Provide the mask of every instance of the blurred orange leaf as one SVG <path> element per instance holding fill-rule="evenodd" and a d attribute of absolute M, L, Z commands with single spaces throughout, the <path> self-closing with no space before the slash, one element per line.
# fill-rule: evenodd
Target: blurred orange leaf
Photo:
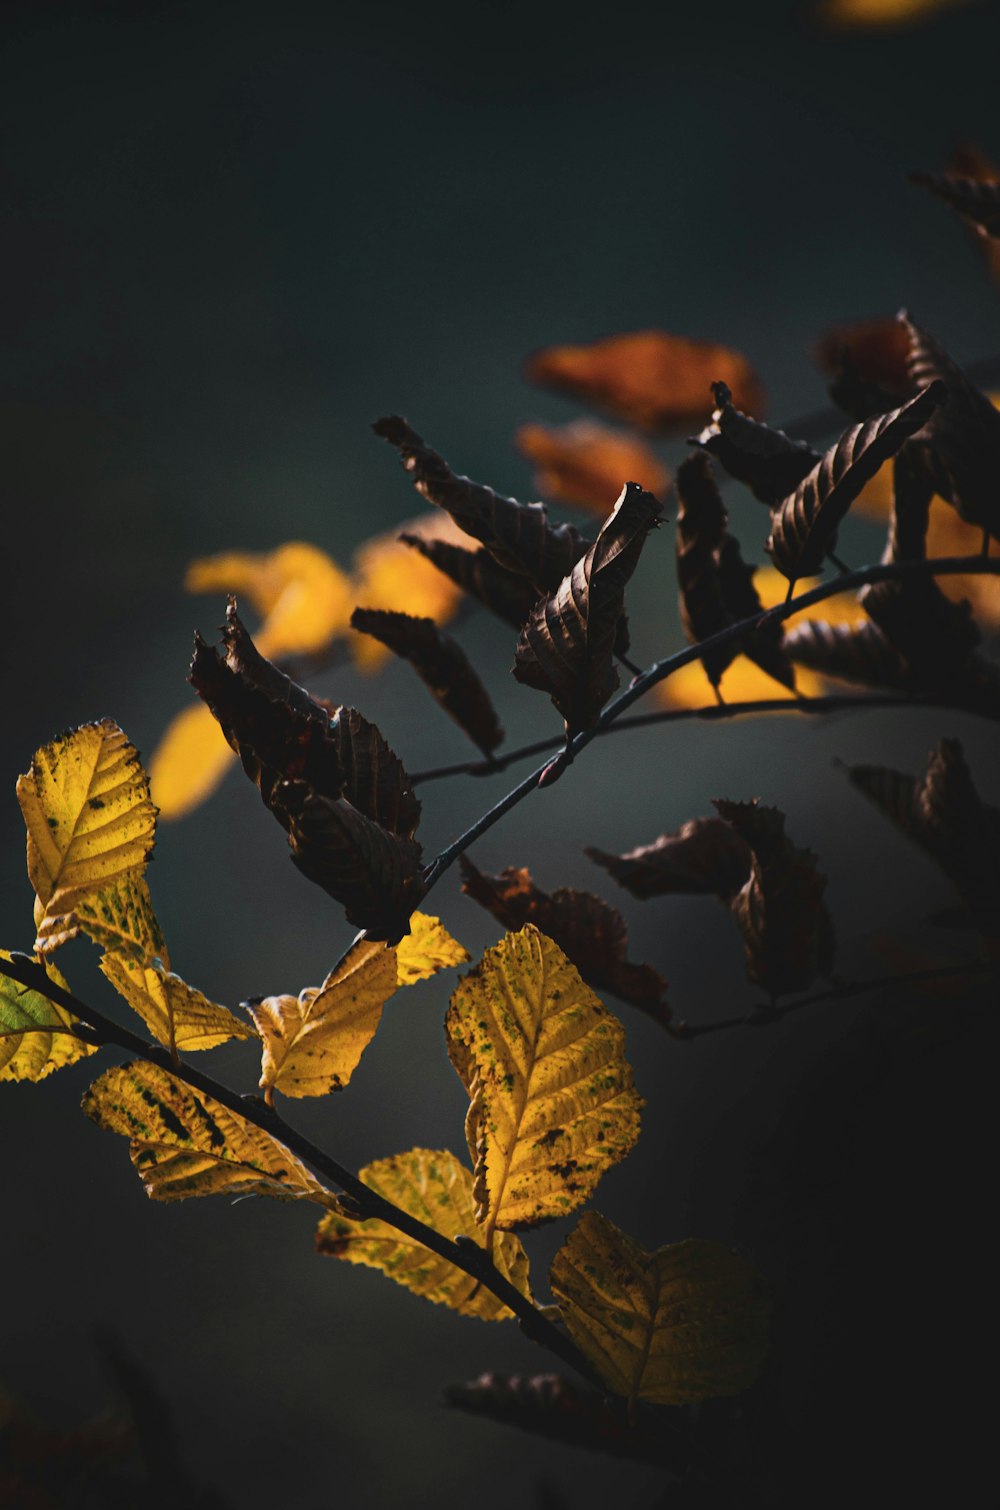
<path fill-rule="evenodd" d="M 586 420 L 578 420 L 560 427 L 532 423 L 521 426 L 514 437 L 517 448 L 535 467 L 534 486 L 543 496 L 554 501 L 586 507 L 604 517 L 609 513 L 626 481 L 633 481 L 660 498 L 670 485 L 670 474 L 651 450 L 637 437 Z"/>
<path fill-rule="evenodd" d="M 535 353 L 526 364 L 526 375 L 531 382 L 562 391 L 644 429 L 656 432 L 703 421 L 711 406 L 710 383 L 724 381 L 732 391 L 734 402 L 739 408 L 759 413 L 765 406 L 760 381 L 744 356 L 728 348 L 655 329 L 601 339 L 588 345 L 551 347 Z"/>
<path fill-rule="evenodd" d="M 839 29 L 881 29 L 886 30 L 907 27 L 939 12 L 969 3 L 969 0 L 824 0 L 818 11 L 819 18 L 826 24 Z"/>

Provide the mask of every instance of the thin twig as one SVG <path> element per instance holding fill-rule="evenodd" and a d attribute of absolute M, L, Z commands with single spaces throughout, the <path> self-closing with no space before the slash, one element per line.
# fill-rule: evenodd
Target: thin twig
<path fill-rule="evenodd" d="M 437 855 L 424 871 L 422 896 L 426 894 L 458 857 L 514 807 L 540 785 L 551 785 L 570 765 L 577 755 L 651 688 L 687 664 L 763 628 L 777 625 L 799 612 L 837 594 L 856 590 L 868 583 L 927 576 L 975 574 L 1000 575 L 1000 558 L 976 557 L 951 557 L 887 562 L 869 566 L 837 577 L 781 604 L 734 623 L 703 640 L 686 647 L 653 664 L 606 707 L 592 728 L 580 732 L 565 747 L 565 753 L 535 770 Z"/>
<path fill-rule="evenodd" d="M 834 714 L 840 712 L 891 707 L 936 707 L 968 712 L 986 718 L 995 717 L 983 709 L 969 707 L 943 694 L 872 693 L 765 698 L 692 707 L 672 708 L 624 718 L 597 731 L 600 736 L 662 724 L 696 719 L 716 722 L 747 715 L 796 712 L 813 715 Z M 498 774 L 520 760 L 562 748 L 566 739 L 562 735 L 536 741 L 509 751 L 495 753 L 490 763 L 472 760 L 410 774 L 411 785 L 423 784 L 457 775 L 480 777 Z"/>
<path fill-rule="evenodd" d="M 814 1005 L 835 1000 L 843 1000 L 881 989 L 969 976 L 988 977 L 1000 973 L 1000 964 L 993 961 L 972 962 L 936 967 L 908 973 L 884 975 L 852 982 L 838 982 L 829 988 L 782 1004 L 762 1003 L 745 1014 L 704 1024 L 680 1023 L 670 1029 L 672 1036 L 684 1040 L 691 1040 L 734 1028 L 764 1026 L 772 1024 L 795 1012 Z"/>
<path fill-rule="evenodd" d="M 184 1061 L 175 1064 L 165 1049 L 116 1024 L 52 980 L 41 965 L 28 955 L 17 954 L 0 962 L 0 973 L 35 991 L 80 1018 L 90 1031 L 79 1035 L 101 1046 L 115 1045 L 154 1064 L 278 1140 L 321 1175 L 336 1184 L 356 1205 L 362 1219 L 378 1218 L 417 1241 L 483 1285 L 517 1316 L 524 1333 L 549 1349 L 591 1383 L 601 1383 L 566 1333 L 559 1329 L 496 1268 L 482 1248 L 470 1240 L 456 1244 L 371 1189 L 354 1174 L 284 1121 L 280 1114 L 256 1096 L 244 1097 Z"/>

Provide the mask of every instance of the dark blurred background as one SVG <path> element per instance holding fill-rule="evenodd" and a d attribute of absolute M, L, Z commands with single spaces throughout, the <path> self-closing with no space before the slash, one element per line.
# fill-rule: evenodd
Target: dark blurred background
<path fill-rule="evenodd" d="M 962 361 L 1000 352 L 1000 298 L 950 212 L 905 181 L 911 167 L 939 167 L 960 140 L 998 154 L 996 6 L 956 7 L 903 30 L 826 31 L 806 4 L 683 6 L 60 4 L 6 8 L 0 96 L 4 125 L 3 481 L 5 494 L 4 945 L 31 947 L 31 904 L 13 781 L 38 745 L 66 726 L 110 714 L 147 755 L 190 692 L 184 681 L 194 627 L 211 632 L 223 605 L 181 593 L 185 564 L 210 552 L 311 539 L 346 564 L 359 542 L 415 512 L 413 493 L 370 420 L 401 411 L 462 470 L 524 498 L 533 491 L 511 437 L 522 420 L 570 418 L 575 406 L 524 386 L 519 368 L 532 348 L 654 325 L 739 347 L 762 372 L 776 421 L 826 404 L 808 348 L 829 323 L 909 307 Z M 967 1504 L 986 1419 L 975 1376 L 984 1332 L 992 1044 L 982 997 L 902 997 L 898 991 L 682 1046 L 622 1006 L 647 1118 L 638 1150 L 600 1186 L 599 1209 L 651 1246 L 697 1234 L 733 1241 L 761 1265 L 778 1297 L 773 1361 L 744 1408 L 778 1503 L 818 1504 L 837 1491 L 949 1486 Z M 94 1336 L 109 1325 L 169 1399 L 190 1472 L 240 1506 L 364 1506 L 674 1504 L 658 1472 L 554 1446 L 443 1408 L 442 1386 L 489 1369 L 536 1371 L 550 1365 L 511 1325 L 488 1327 L 419 1302 L 378 1275 L 314 1256 L 311 1215 L 265 1201 L 158 1206 L 145 1201 L 124 1149 L 79 1114 L 85 1064 L 36 1087 L 4 1085 L 0 1382 L 48 1421 L 75 1423 L 114 1397 Z M 589 885 L 624 907 L 635 955 L 665 972 L 677 1013 L 699 1022 L 752 1003 L 732 925 L 710 901 L 634 904 L 579 853 L 582 843 L 624 849 L 710 810 L 710 798 L 759 796 L 786 809 L 790 834 L 822 857 L 845 977 L 884 970 L 883 934 L 941 961 L 976 949 L 972 938 L 930 932 L 923 918 L 952 899 L 940 875 L 851 791 L 831 761 L 883 760 L 916 772 L 943 733 L 961 738 L 984 797 L 1000 798 L 994 729 L 963 715 L 908 712 L 656 729 L 602 742 L 557 786 L 523 805 L 475 849 L 482 869 L 528 863 L 542 886 Z M 236 773 L 203 810 L 161 831 L 151 882 L 176 969 L 220 1002 L 317 984 L 351 937 L 338 909 L 289 865 L 284 838 Z M 392 1004 L 346 1095 L 288 1107 L 293 1121 L 351 1165 L 417 1145 L 462 1149 L 463 1096 L 442 1045 L 447 984 L 429 982 Z M 400 666 L 368 680 L 345 668 L 316 679 L 316 690 L 364 709 L 411 768 L 466 757 L 462 739 Z M 512 636 L 480 615 L 462 626 L 515 742 L 558 730 L 552 707 L 508 677 Z M 635 655 L 644 662 L 679 642 L 669 529 L 650 542 L 632 593 Z M 505 790 L 503 778 L 426 788 L 422 837 L 431 852 Z M 433 905 L 474 952 L 498 932 L 448 875 Z M 92 946 L 77 942 L 59 960 L 80 993 L 115 1011 Z M 732 521 L 750 559 L 761 560 L 760 506 L 731 492 Z M 215 1073 L 249 1091 L 257 1073 L 250 1047 L 210 1055 Z M 880 533 L 862 521 L 841 537 L 852 562 L 877 558 Z M 540 1284 L 563 1225 L 528 1238 Z"/>

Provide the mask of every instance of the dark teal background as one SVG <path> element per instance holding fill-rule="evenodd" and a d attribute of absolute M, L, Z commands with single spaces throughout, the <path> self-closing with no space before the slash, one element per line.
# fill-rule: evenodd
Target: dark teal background
<path fill-rule="evenodd" d="M 147 755 L 184 700 L 192 631 L 219 623 L 222 603 L 182 595 L 183 568 L 196 554 L 307 538 L 347 563 L 356 544 L 414 512 L 415 497 L 370 420 L 402 411 L 463 471 L 530 498 L 530 476 L 510 444 L 517 423 L 578 412 L 518 377 L 532 348 L 654 325 L 740 347 L 762 371 L 775 420 L 824 406 L 825 392 L 807 351 L 826 324 L 907 306 L 963 360 L 1000 352 L 1000 298 L 948 210 L 905 182 L 909 168 L 939 166 L 960 139 L 998 155 L 996 6 L 957 10 L 906 34 L 825 34 L 810 24 L 809 6 L 233 6 L 209 4 L 16 6 L 6 12 L 0 94 L 5 146 L 3 384 L 4 591 L 3 944 L 30 947 L 31 909 L 13 781 L 38 745 L 66 726 L 110 714 Z M 761 1449 L 793 1504 L 821 1504 L 833 1479 L 899 1495 L 932 1482 L 962 1485 L 981 1441 L 975 1381 L 987 1263 L 983 1207 L 992 1052 L 974 1005 L 893 997 L 824 1008 L 778 1027 L 680 1046 L 622 1007 L 647 1119 L 637 1152 L 601 1184 L 599 1208 L 650 1245 L 695 1235 L 736 1241 L 768 1274 L 780 1306 L 772 1366 L 748 1408 Z M 148 1363 L 173 1406 L 191 1469 L 249 1508 L 531 1504 L 542 1480 L 568 1504 L 652 1507 L 664 1487 L 654 1471 L 557 1448 L 442 1409 L 441 1386 L 491 1368 L 534 1372 L 550 1364 L 510 1326 L 489 1328 L 420 1303 L 378 1276 L 313 1256 L 310 1214 L 263 1202 L 146 1203 L 120 1144 L 79 1115 L 86 1065 L 37 1087 L 3 1086 L 0 1381 L 58 1421 L 79 1419 L 109 1398 L 92 1333 L 107 1323 Z M 779 802 L 793 838 L 821 854 L 846 977 L 884 968 L 872 940 L 884 931 L 958 958 L 971 940 L 929 932 L 922 917 L 951 900 L 945 881 L 849 791 L 831 760 L 886 760 L 915 771 L 943 733 L 962 738 L 983 795 L 998 798 L 996 733 L 969 718 L 912 711 L 811 723 L 780 719 L 634 733 L 598 744 L 560 784 L 524 804 L 476 848 L 482 868 L 528 863 L 543 886 L 590 885 L 624 907 L 636 956 L 664 970 L 677 1014 L 704 1021 L 752 1003 L 731 923 L 710 901 L 633 904 L 579 854 L 582 843 L 625 849 L 704 812 L 716 795 Z M 335 905 L 298 875 L 252 788 L 234 773 L 203 812 L 162 830 L 150 881 L 177 970 L 221 1002 L 317 984 L 351 936 Z M 463 1097 L 442 1045 L 447 984 L 429 983 L 393 1003 L 346 1095 L 288 1106 L 290 1119 L 353 1166 L 416 1144 L 462 1150 Z M 316 691 L 362 707 L 412 769 L 465 756 L 464 742 L 400 666 L 368 681 L 345 669 L 318 679 Z M 510 633 L 478 616 L 461 630 L 492 688 L 513 743 L 559 728 L 547 700 L 512 683 Z M 651 541 L 631 593 L 634 653 L 644 663 L 679 642 L 669 528 Z M 422 838 L 431 853 L 505 790 L 503 780 L 427 787 Z M 433 905 L 474 951 L 497 932 L 448 875 Z M 116 1010 L 83 942 L 60 961 L 81 994 Z M 732 492 L 733 528 L 760 561 L 764 513 Z M 249 1091 L 257 1078 L 250 1048 L 210 1055 L 221 1076 Z M 874 527 L 849 525 L 842 549 L 858 565 L 882 549 Z M 539 1286 L 563 1226 L 529 1237 Z"/>

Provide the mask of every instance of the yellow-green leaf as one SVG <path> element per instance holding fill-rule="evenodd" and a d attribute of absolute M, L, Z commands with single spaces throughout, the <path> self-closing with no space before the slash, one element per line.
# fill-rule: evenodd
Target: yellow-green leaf
<path fill-rule="evenodd" d="M 744 1259 L 720 1243 L 691 1239 L 650 1252 L 595 1211 L 584 1215 L 553 1260 L 549 1279 L 568 1331 L 611 1390 L 629 1399 L 673 1405 L 737 1393 L 755 1382 L 766 1351 L 769 1307 L 760 1278 Z"/>
<path fill-rule="evenodd" d="M 169 969 L 169 958 L 165 941 L 153 908 L 148 886 L 144 877 L 132 874 L 93 896 L 81 898 L 74 911 L 66 917 L 47 919 L 40 931 L 51 949 L 81 930 L 105 951 L 126 955 L 144 964 L 157 957 Z"/>
<path fill-rule="evenodd" d="M 336 1213 L 323 1218 L 316 1233 L 319 1252 L 378 1269 L 414 1293 L 464 1314 L 486 1320 L 503 1320 L 514 1314 L 491 1293 L 460 1269 L 381 1220 L 351 1221 Z M 362 1182 L 448 1239 L 464 1235 L 483 1245 L 483 1230 L 477 1227 L 471 1173 L 451 1152 L 416 1148 L 404 1154 L 379 1160 L 359 1171 Z M 529 1295 L 527 1255 L 515 1234 L 503 1234 L 493 1247 L 493 1263 L 522 1294 Z"/>
<path fill-rule="evenodd" d="M 80 929 L 83 920 L 72 918 L 78 907 L 125 880 L 141 876 L 154 841 L 156 811 L 149 797 L 148 781 L 137 752 L 114 722 L 105 720 L 69 731 L 36 751 L 30 771 L 18 779 L 17 794 L 28 831 L 27 856 L 29 876 L 36 892 L 35 918 L 39 951 L 52 950 Z"/>
<path fill-rule="evenodd" d="M 396 946 L 398 985 L 409 985 L 430 977 L 441 970 L 467 962 L 471 957 L 466 949 L 452 937 L 437 918 L 417 911 L 410 918 L 411 932 L 402 938 Z"/>
<path fill-rule="evenodd" d="M 227 1008 L 211 1001 L 157 961 L 144 965 L 137 960 L 121 954 L 106 953 L 101 960 L 101 969 L 113 986 L 143 1020 L 155 1038 L 172 1052 L 179 1051 L 207 1050 L 231 1039 L 248 1039 L 256 1036 L 251 1027 L 238 1019 Z"/>
<path fill-rule="evenodd" d="M 261 1086 L 270 1101 L 274 1088 L 291 1097 L 320 1096 L 345 1087 L 379 1024 L 383 1006 L 398 985 L 395 949 L 363 938 L 319 988 L 306 989 L 298 995 L 268 997 L 249 1008 L 263 1042 Z"/>
<path fill-rule="evenodd" d="M 87 1044 L 73 1034 L 71 1025 L 78 1020 L 63 1008 L 38 992 L 4 975 L 0 963 L 0 1080 L 27 1081 L 38 1082 L 55 1070 L 96 1052 L 96 1045 Z M 46 972 L 54 983 L 67 990 L 69 986 L 61 974 L 52 964 L 46 964 Z M 0 961 L 11 958 L 7 951 L 0 951 Z"/>
<path fill-rule="evenodd" d="M 508 933 L 456 987 L 446 1019 L 449 1055 L 471 1098 L 465 1130 L 475 1169 L 475 1195 L 479 1217 L 489 1232 L 525 1227 L 570 1213 L 586 1200 L 607 1168 L 628 1154 L 638 1135 L 642 1100 L 633 1087 L 631 1069 L 624 1057 L 624 1029 L 584 982 L 558 946 L 531 924 L 517 933 Z"/>
<path fill-rule="evenodd" d="M 138 1061 L 102 1073 L 83 1098 L 83 1110 L 100 1126 L 130 1139 L 130 1156 L 149 1198 L 166 1201 L 217 1194 L 239 1195 L 254 1194 L 286 1199 L 302 1199 L 337 1208 L 337 1197 L 323 1187 L 282 1143 L 214 1099 L 199 1092 L 150 1062 Z"/>

